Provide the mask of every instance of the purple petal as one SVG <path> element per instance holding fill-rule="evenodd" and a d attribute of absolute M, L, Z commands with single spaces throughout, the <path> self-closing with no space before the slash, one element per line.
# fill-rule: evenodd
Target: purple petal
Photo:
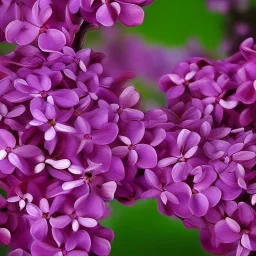
<path fill-rule="evenodd" d="M 62 215 L 64 216 L 60 216 L 55 218 L 51 217 L 50 219 L 50 223 L 53 228 L 63 228 L 70 224 L 72 220 L 71 217 L 70 217 L 66 215 Z"/>
<path fill-rule="evenodd" d="M 45 133 L 45 136 L 44 137 L 46 141 L 50 141 L 54 139 L 56 135 L 56 131 L 55 131 L 54 127 L 51 126 Z"/>
<path fill-rule="evenodd" d="M 225 220 L 220 220 L 215 226 L 215 234 L 218 239 L 221 243 L 232 243 L 237 241 L 241 238 L 241 234 L 238 232 L 234 232 L 234 228 L 233 230 L 231 224 L 227 224 L 229 223 Z M 235 226 L 239 225 L 236 222 Z M 234 223 L 234 220 L 233 221 Z"/>
<path fill-rule="evenodd" d="M 114 141 L 118 134 L 118 127 L 117 125 L 113 123 L 109 123 L 109 124 L 104 125 L 101 129 L 93 132 L 92 134 L 94 143 L 98 144 L 99 145 L 106 145 L 111 143 Z"/>
<path fill-rule="evenodd" d="M 37 240 L 43 241 L 47 236 L 48 232 L 48 224 L 46 220 L 47 219 L 42 218 L 38 220 L 37 220 L 31 227 L 30 231 L 32 236 Z"/>
<path fill-rule="evenodd" d="M 138 156 L 137 151 L 133 150 L 129 150 L 128 155 L 128 161 L 127 161 L 130 166 L 134 166 L 137 162 L 138 160 Z"/>
<path fill-rule="evenodd" d="M 145 133 L 145 127 L 143 122 L 137 121 L 132 121 L 128 123 L 127 126 L 126 136 L 130 139 L 133 145 L 135 145 L 139 143 L 142 139 Z"/>
<path fill-rule="evenodd" d="M 14 136 L 9 132 L 3 129 L 0 129 L 0 147 L 1 149 L 5 149 L 7 147 L 14 148 L 16 144 L 16 140 Z"/>
<path fill-rule="evenodd" d="M 158 196 L 162 193 L 157 189 L 149 189 L 149 190 L 143 193 L 142 193 L 140 197 L 144 199 L 155 198 L 160 197 Z"/>
<path fill-rule="evenodd" d="M 98 223 L 95 219 L 91 218 L 87 218 L 79 217 L 78 220 L 81 225 L 85 227 L 91 228 L 97 226 L 98 224 Z"/>
<path fill-rule="evenodd" d="M 42 155 L 42 151 L 36 146 L 30 145 L 22 145 L 24 146 L 16 147 L 12 152 L 15 154 L 21 157 L 27 158 L 31 158 L 36 157 L 40 155 Z"/>
<path fill-rule="evenodd" d="M 157 164 L 157 155 L 155 149 L 149 145 L 143 144 L 138 144 L 135 149 L 138 155 L 138 158 L 137 163 L 138 167 L 145 169 L 146 168 L 154 168 Z"/>
<path fill-rule="evenodd" d="M 116 182 L 112 181 L 108 181 L 110 182 L 107 182 L 101 185 L 100 190 L 100 194 L 99 194 L 102 199 L 107 202 L 111 201 L 115 198 L 114 197 L 116 190 L 117 186 Z"/>
<path fill-rule="evenodd" d="M 88 217 L 96 219 L 98 219 L 103 216 L 105 210 L 105 206 L 104 202 L 100 197 L 95 194 L 89 194 L 78 199 L 75 203 L 75 208 L 78 215 L 82 217 Z M 84 207 L 85 204 L 88 207 Z"/>
<path fill-rule="evenodd" d="M 96 17 L 97 21 L 103 25 L 108 27 L 113 25 L 115 22 L 116 21 L 121 9 L 120 10 L 120 5 L 116 2 L 108 4 L 104 4 L 97 10 Z"/>
<path fill-rule="evenodd" d="M 186 180 L 189 170 L 188 165 L 186 162 L 180 162 L 176 164 L 175 165 L 172 170 L 172 176 L 174 181 L 176 182 L 180 182 Z"/>
<path fill-rule="evenodd" d="M 52 94 L 54 101 L 58 106 L 66 108 L 70 108 L 76 106 L 79 102 L 79 98 L 77 94 L 74 91 L 66 89 L 61 89 L 56 91 Z"/>
<path fill-rule="evenodd" d="M 146 169 L 145 172 L 144 176 L 148 185 L 152 188 L 156 189 L 161 190 L 161 186 L 159 181 L 155 173 L 152 171 L 148 169 Z"/>
<path fill-rule="evenodd" d="M 7 245 L 11 242 L 11 233 L 9 232 L 10 231 L 4 228 L 0 228 L 0 244 Z"/>
<path fill-rule="evenodd" d="M 121 119 L 126 122 L 133 121 L 138 121 L 144 118 L 144 113 L 142 111 L 135 109 L 126 108 L 121 114 Z"/>
<path fill-rule="evenodd" d="M 66 38 L 64 34 L 60 31 L 56 29 L 48 29 L 45 33 L 41 34 L 38 39 L 38 44 L 41 50 L 47 52 L 51 52 L 58 51 L 62 50 L 66 43 Z"/>
<path fill-rule="evenodd" d="M 254 215 L 254 211 L 248 204 L 241 202 L 238 205 L 238 215 L 241 222 L 245 227 L 249 227 L 251 223 L 254 219 L 255 218 Z"/>
<path fill-rule="evenodd" d="M 66 125 L 58 123 L 55 125 L 55 129 L 62 132 L 71 133 L 76 133 L 76 129 L 73 128 L 73 127 Z"/>
<path fill-rule="evenodd" d="M 62 189 L 65 190 L 70 190 L 81 186 L 85 184 L 83 180 L 81 178 L 80 180 L 70 181 L 68 181 L 62 184 Z"/>
<path fill-rule="evenodd" d="M 27 213 L 32 216 L 34 217 L 41 218 L 42 216 L 42 210 L 41 212 L 40 208 L 33 204 L 27 204 L 26 209 Z"/>
<path fill-rule="evenodd" d="M 122 109 L 130 108 L 134 106 L 138 103 L 140 99 L 140 95 L 133 86 L 130 86 L 125 89 L 124 90 L 121 94 L 119 98 L 120 105 Z"/>
<path fill-rule="evenodd" d="M 233 160 L 238 162 L 243 161 L 247 161 L 252 159 L 255 158 L 256 154 L 254 152 L 246 151 L 242 151 L 235 153 L 233 156 Z"/>
<path fill-rule="evenodd" d="M 244 103 L 247 104 L 251 104 L 255 102 L 256 100 L 256 94 L 255 89 L 253 85 L 253 82 L 249 81 L 240 85 L 237 90 L 236 94 L 239 100 Z"/>
<path fill-rule="evenodd" d="M 207 189 L 201 192 L 207 197 L 207 198 L 209 202 L 209 206 L 212 207 L 216 206 L 219 202 L 221 198 L 221 192 L 219 188 L 215 187 L 212 186 Z"/>
<path fill-rule="evenodd" d="M 169 100 L 177 98 L 181 96 L 185 91 L 185 86 L 183 85 L 176 85 L 178 86 L 174 86 L 169 89 L 167 93 L 167 97 Z"/>
<path fill-rule="evenodd" d="M 99 256 L 105 256 L 109 255 L 111 248 L 111 246 L 108 240 L 104 239 L 100 237 L 94 236 L 92 236 L 91 239 L 92 239 L 92 243 L 91 248 L 92 252 Z"/>
<path fill-rule="evenodd" d="M 20 45 L 25 45 L 29 44 L 36 39 L 37 36 L 39 32 L 39 28 L 35 26 L 28 22 L 23 22 L 16 20 L 11 22 L 10 22 L 6 28 L 5 37 L 6 35 L 6 40 L 11 43 L 13 43 L 15 42 Z"/>
<path fill-rule="evenodd" d="M 209 203 L 206 196 L 204 194 L 198 193 L 199 194 L 192 195 L 191 199 L 189 201 L 189 207 L 192 213 L 196 216 L 200 217 L 204 216 L 207 212 L 209 208 Z"/>
<path fill-rule="evenodd" d="M 245 234 L 244 233 L 241 240 L 241 244 L 246 248 L 252 251 L 256 251 L 256 238 L 255 234 L 251 235 Z"/>

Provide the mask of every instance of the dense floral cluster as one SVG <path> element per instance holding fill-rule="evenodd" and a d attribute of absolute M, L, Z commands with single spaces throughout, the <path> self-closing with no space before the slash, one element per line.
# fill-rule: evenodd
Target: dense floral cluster
<path fill-rule="evenodd" d="M 144 19 L 144 11 L 141 7 L 149 4 L 153 2 L 153 0 L 70 0 L 69 5 L 69 10 L 74 14 L 79 11 L 84 20 L 90 23 L 99 23 L 105 26 L 112 26 L 118 19 L 122 23 L 127 26 L 136 26 L 142 24 Z"/>
<path fill-rule="evenodd" d="M 144 12 L 141 6 L 149 5 L 153 0 L 126 0 L 122 1 L 84 0 L 58 0 L 28 0 L 24 1 L 20 0 L 5 0 L 0 2 L 0 41 L 6 40 L 11 43 L 16 43 L 19 45 L 27 45 L 36 42 L 41 50 L 46 52 L 59 51 L 66 45 L 71 47 L 75 35 L 79 29 L 83 19 L 90 25 L 94 25 L 101 24 L 105 26 L 112 26 L 118 20 L 128 26 L 136 26 L 141 24 L 144 19 Z"/>
<path fill-rule="evenodd" d="M 14 52 L 0 58 L 0 186 L 7 194 L 0 197 L 0 244 L 10 246 L 10 256 L 57 256 L 107 256 L 110 252 L 114 232 L 101 226 L 100 221 L 112 214 L 108 204 L 113 198 L 126 205 L 132 205 L 139 199 L 156 198 L 161 213 L 170 217 L 180 218 L 186 227 L 200 229 L 202 245 L 208 252 L 223 255 L 247 256 L 256 251 L 256 224 L 255 220 L 256 186 L 255 172 L 256 160 L 255 110 L 256 94 L 256 51 L 251 38 L 245 41 L 237 54 L 223 61 L 212 61 L 202 58 L 194 58 L 180 64 L 171 72 L 160 79 L 160 89 L 167 94 L 167 108 L 153 109 L 145 113 L 139 109 L 140 96 L 133 86 L 125 86 L 134 75 L 129 72 L 119 76 L 110 72 L 111 66 L 105 67 L 103 54 L 89 49 L 76 50 L 81 34 L 92 25 L 112 26 L 117 20 L 130 27 L 142 23 L 144 15 L 141 7 L 153 2 L 149 0 L 87 1 L 66 1 L 42 0 L 16 1 L 6 0 L 1 2 L 0 11 L 1 40 L 18 43 L 18 47 Z M 152 79 L 156 79 L 157 74 L 152 74 Z"/>
<path fill-rule="evenodd" d="M 151 134 L 157 134 L 157 138 L 152 143 L 158 155 L 158 163 L 156 168 L 148 168 L 144 171 L 138 172 L 133 182 L 140 194 L 139 198 L 153 198 L 157 199 L 159 210 L 162 214 L 181 219 L 187 228 L 197 228 L 201 230 L 201 241 L 204 248 L 210 253 L 226 255 L 248 256 L 251 251 L 256 251 L 256 237 L 255 214 L 256 193 L 255 166 L 256 162 L 255 105 L 256 97 L 255 82 L 256 52 L 254 48 L 252 39 L 248 39 L 241 46 L 241 51 L 229 59 L 214 62 L 199 58 L 195 58 L 180 64 L 169 74 L 164 76 L 160 81 L 160 89 L 167 93 L 168 107 L 163 113 L 154 116 L 146 114 L 146 127 L 152 130 Z"/>
<path fill-rule="evenodd" d="M 123 86 L 132 77 L 130 72 L 115 79 L 104 74 L 103 69 L 104 54 L 88 49 L 76 51 L 74 45 L 81 41 L 89 22 L 94 23 L 98 21 L 109 26 L 108 14 L 112 17 L 113 7 L 118 11 L 118 19 L 126 24 L 126 20 L 135 22 L 126 25 L 136 25 L 143 21 L 143 13 L 141 7 L 150 1 L 125 1 L 121 2 L 89 1 L 53 1 L 49 0 L 13 1 L 1 1 L 0 8 L 1 40 L 17 43 L 18 47 L 14 52 L 0 58 L 0 187 L 6 191 L 6 197 L 0 196 L 0 244 L 9 245 L 11 250 L 9 256 L 26 255 L 42 256 L 49 255 L 105 256 L 110 254 L 110 244 L 113 239 L 113 232 L 101 226 L 99 222 L 111 214 L 108 202 L 112 201 L 118 188 L 122 191 L 127 170 L 139 168 L 154 168 L 157 163 L 157 156 L 154 148 L 147 143 L 147 137 L 151 132 L 144 124 L 144 113 L 138 110 L 140 96 L 133 86 Z M 93 17 L 83 22 L 78 11 L 80 4 L 83 17 Z M 104 13 L 104 9 L 109 9 L 111 13 Z M 120 191 L 120 198 L 125 200 Z"/>

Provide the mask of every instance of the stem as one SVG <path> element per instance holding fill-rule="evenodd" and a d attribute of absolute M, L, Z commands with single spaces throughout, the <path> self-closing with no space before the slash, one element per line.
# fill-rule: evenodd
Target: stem
<path fill-rule="evenodd" d="M 76 35 L 73 43 L 72 48 L 76 51 L 78 51 L 82 49 L 85 43 L 86 39 L 87 31 L 90 30 L 91 24 L 86 22 L 83 22 L 80 28 L 80 29 Z"/>

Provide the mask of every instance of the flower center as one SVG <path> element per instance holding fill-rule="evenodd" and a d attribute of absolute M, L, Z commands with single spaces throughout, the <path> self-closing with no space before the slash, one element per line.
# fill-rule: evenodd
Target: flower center
<path fill-rule="evenodd" d="M 179 162 L 185 162 L 187 160 L 183 157 L 182 156 L 179 160 Z"/>
<path fill-rule="evenodd" d="M 49 217 L 49 213 L 47 212 L 42 214 L 44 215 L 42 217 L 46 219 L 50 218 Z"/>
<path fill-rule="evenodd" d="M 88 140 L 92 140 L 92 138 L 91 134 L 85 134 L 84 137 L 84 139 Z"/>
<path fill-rule="evenodd" d="M 92 183 L 93 177 L 91 173 L 86 173 L 84 178 L 84 182 L 87 184 L 89 184 L 91 181 Z"/>
<path fill-rule="evenodd" d="M 50 120 L 49 119 L 48 124 L 51 126 L 55 126 L 56 124 L 56 120 L 54 119 Z"/>
<path fill-rule="evenodd" d="M 42 91 L 40 94 L 42 98 L 46 98 L 48 96 L 47 93 L 48 92 Z"/>
<path fill-rule="evenodd" d="M 8 153 L 12 152 L 11 151 L 11 148 L 10 147 L 6 147 L 5 151 Z"/>
<path fill-rule="evenodd" d="M 246 230 L 245 228 L 244 232 L 245 234 L 250 235 L 251 231 L 250 230 Z"/>
<path fill-rule="evenodd" d="M 77 217 L 76 213 L 72 213 L 70 216 L 71 218 L 76 219 Z"/>
<path fill-rule="evenodd" d="M 120 107 L 117 111 L 118 114 L 120 115 L 124 110 L 124 109 Z"/>
<path fill-rule="evenodd" d="M 197 190 L 193 188 L 192 191 L 193 194 L 198 194 L 200 192 L 198 191 Z"/>
<path fill-rule="evenodd" d="M 77 64 L 79 64 L 80 60 L 79 58 L 74 58 L 74 62 Z"/>
<path fill-rule="evenodd" d="M 128 149 L 131 150 L 135 150 L 136 149 L 136 145 L 132 145 L 132 144 L 128 146 Z"/>
<path fill-rule="evenodd" d="M 48 27 L 44 25 L 44 26 L 40 28 L 39 33 L 40 34 L 45 33 L 47 31 Z"/>

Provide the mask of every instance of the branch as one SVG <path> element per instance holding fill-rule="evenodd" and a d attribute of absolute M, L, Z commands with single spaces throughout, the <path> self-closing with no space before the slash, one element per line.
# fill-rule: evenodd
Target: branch
<path fill-rule="evenodd" d="M 72 48 L 76 51 L 78 51 L 82 49 L 85 43 L 86 39 L 87 31 L 91 29 L 92 29 L 92 24 L 85 22 L 83 22 L 80 28 L 80 29 L 76 35 L 73 43 Z"/>

